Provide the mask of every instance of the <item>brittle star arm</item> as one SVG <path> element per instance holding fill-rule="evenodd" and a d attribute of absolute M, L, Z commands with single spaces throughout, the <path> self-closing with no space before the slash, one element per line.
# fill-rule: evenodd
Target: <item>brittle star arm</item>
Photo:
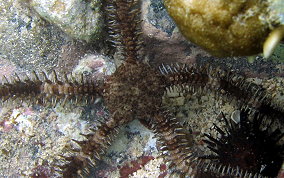
<path fill-rule="evenodd" d="M 160 145 L 159 151 L 161 152 L 160 154 L 165 160 L 165 161 L 169 163 L 169 168 L 174 168 L 173 170 L 180 175 L 189 175 L 191 170 L 192 163 L 196 159 L 194 150 L 193 145 L 193 138 L 189 131 L 184 128 L 169 112 L 161 111 L 154 115 L 154 117 L 150 120 L 140 120 L 141 123 L 154 132 L 157 139 L 157 145 Z"/>
<path fill-rule="evenodd" d="M 91 129 L 92 132 L 88 134 L 81 134 L 87 139 L 83 141 L 78 141 L 74 140 L 80 147 L 80 149 L 75 149 L 71 152 L 79 152 L 75 155 L 69 156 L 63 156 L 67 162 L 63 165 L 57 165 L 61 170 L 62 176 L 67 178 L 79 176 L 83 177 L 89 174 L 89 169 L 95 166 L 97 160 L 100 160 L 101 155 L 105 153 L 106 149 L 110 146 L 113 139 L 114 139 L 118 132 L 117 130 L 121 123 L 116 122 L 114 118 L 110 117 L 107 121 L 102 123 L 95 129 Z"/>
<path fill-rule="evenodd" d="M 46 73 L 42 72 L 42 78 L 34 71 L 30 77 L 26 76 L 23 80 L 16 74 L 12 77 L 10 81 L 4 76 L 4 82 L 0 86 L 0 98 L 4 101 L 10 99 L 19 99 L 27 101 L 31 103 L 40 103 L 47 104 L 51 102 L 54 106 L 60 101 L 63 106 L 67 101 L 74 100 L 77 102 L 84 100 L 91 103 L 102 96 L 103 88 L 100 82 L 90 82 L 86 81 L 82 74 L 80 80 L 73 80 L 68 79 L 67 75 L 64 75 L 64 79 L 61 81 L 55 71 L 53 71 L 53 78 L 48 77 Z"/>
<path fill-rule="evenodd" d="M 154 132 L 157 139 L 157 144 L 161 146 L 159 146 L 160 155 L 169 163 L 169 168 L 174 170 L 170 173 L 173 174 L 177 173 L 179 177 L 192 176 L 197 178 L 208 177 L 221 177 L 225 176 L 234 177 L 245 177 L 252 176 L 261 177 L 260 174 L 242 170 L 238 167 L 233 167 L 229 165 L 224 165 L 220 163 L 205 160 L 199 152 L 195 149 L 192 135 L 170 114 L 164 111 L 155 115 L 152 120 L 140 120 L 141 123 Z"/>
<path fill-rule="evenodd" d="M 139 0 L 106 0 L 107 22 L 107 26 L 109 30 L 108 32 L 114 47 L 118 50 L 121 56 L 123 56 L 125 61 L 131 63 L 135 63 L 139 58 L 139 49 L 140 51 L 142 41 L 140 39 L 141 30 L 140 23 L 141 22 L 140 17 Z"/>
<path fill-rule="evenodd" d="M 28 103 L 40 103 L 49 104 L 51 101 L 55 106 L 59 101 L 63 105 L 70 100 L 76 100 L 74 101 L 84 100 L 91 103 L 95 101 L 95 99 L 102 97 L 103 93 L 103 86 L 98 83 L 85 81 L 82 75 L 80 80 L 72 81 L 68 79 L 66 75 L 64 80 L 60 80 L 55 72 L 53 72 L 53 79 L 49 78 L 46 73 L 42 73 L 42 78 L 37 73 L 33 72 L 33 76 L 22 79 L 16 74 L 10 81 L 4 76 L 5 81 L 0 87 L 0 96 L 2 100 L 7 100 L 12 98 L 19 99 L 23 101 L 28 101 Z M 95 131 L 84 136 L 88 139 L 84 141 L 79 141 L 73 140 L 81 146 L 81 150 L 72 150 L 80 153 L 75 156 L 63 156 L 67 162 L 66 164 L 57 165 L 61 170 L 63 177 L 75 177 L 86 172 L 88 167 L 94 164 L 92 157 L 99 159 L 100 156 L 110 144 L 113 137 L 117 131 L 117 127 L 122 123 L 117 123 L 112 117 L 92 131 Z"/>
<path fill-rule="evenodd" d="M 230 70 L 226 70 L 219 68 L 215 68 L 209 65 L 205 66 L 191 66 L 184 64 L 180 64 L 176 63 L 171 65 L 163 65 L 159 66 L 159 70 L 163 76 L 167 79 L 165 85 L 168 91 L 172 90 L 174 86 L 177 87 L 179 92 L 183 93 L 190 92 L 192 93 L 197 92 L 204 93 L 210 91 L 215 94 L 219 98 L 228 102 L 234 102 L 240 108 L 249 108 L 260 111 L 264 114 L 268 116 L 272 115 L 277 118 L 281 118 L 280 121 L 283 122 L 283 109 L 280 107 L 272 103 L 273 97 L 261 86 L 248 81 L 246 77 L 234 71 Z"/>

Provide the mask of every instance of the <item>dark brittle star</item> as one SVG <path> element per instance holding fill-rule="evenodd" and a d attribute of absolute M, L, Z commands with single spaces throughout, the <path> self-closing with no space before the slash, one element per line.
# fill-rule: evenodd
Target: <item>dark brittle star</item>
<path fill-rule="evenodd" d="M 54 82 L 46 76 L 42 81 L 35 73 L 35 79 L 21 80 L 18 76 L 15 81 L 1 85 L 0 95 L 5 99 L 16 96 L 29 98 L 34 97 L 38 99 L 54 98 L 58 100 L 62 99 L 66 100 L 83 96 L 91 98 L 101 97 L 110 113 L 110 118 L 105 121 L 95 129 L 91 129 L 90 134 L 82 134 L 86 139 L 82 141 L 73 140 L 80 145 L 80 149 L 73 150 L 74 154 L 62 157 L 66 160 L 66 164 L 56 165 L 61 169 L 59 171 L 63 177 L 70 177 L 83 176 L 89 172 L 87 168 L 95 166 L 97 161 L 110 144 L 117 132 L 117 128 L 138 118 L 141 123 L 154 132 L 161 146 L 160 150 L 164 158 L 169 164 L 175 172 L 182 176 L 189 175 L 197 175 L 207 171 L 215 176 L 219 176 L 223 175 L 232 176 L 236 174 L 244 177 L 247 173 L 241 171 L 234 167 L 227 167 L 220 164 L 203 162 L 193 148 L 194 145 L 192 136 L 187 129 L 172 116 L 167 110 L 162 107 L 162 97 L 169 88 L 176 86 L 180 92 L 192 92 L 201 88 L 202 91 L 212 90 L 218 95 L 226 97 L 236 100 L 239 105 L 259 110 L 265 114 L 269 114 L 274 112 L 276 116 L 282 115 L 282 111 L 278 110 L 271 106 L 271 99 L 265 94 L 265 90 L 261 87 L 246 81 L 245 78 L 231 71 L 211 68 L 210 66 L 189 66 L 180 64 L 168 65 L 163 65 L 156 69 L 142 62 L 139 53 L 140 45 L 140 32 L 139 28 L 140 22 L 139 16 L 138 1 L 134 0 L 114 0 L 107 2 L 108 20 L 109 33 L 116 47 L 124 58 L 124 63 L 117 68 L 115 72 L 102 83 L 95 84 L 87 81 L 81 80 L 81 82 L 71 82 L 67 78 L 63 81 L 59 80 L 54 73 L 55 78 Z M 257 172 L 250 175 L 257 175 Z"/>

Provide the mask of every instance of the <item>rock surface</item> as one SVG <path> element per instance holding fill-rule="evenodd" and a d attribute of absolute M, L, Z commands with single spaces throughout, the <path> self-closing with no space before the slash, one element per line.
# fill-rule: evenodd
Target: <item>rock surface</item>
<path fill-rule="evenodd" d="M 47 22 L 38 17 L 36 13 L 31 10 L 27 4 L 20 0 L 6 0 L 4 1 L 0 1 L 0 44 L 1 42 L 0 51 L 0 59 L 9 61 L 17 65 L 17 67 L 32 70 L 36 67 L 39 68 L 45 68 L 46 71 L 52 66 L 54 66 L 60 56 L 61 50 L 62 45 L 66 42 L 67 38 L 65 34 L 60 30 L 56 27 L 51 25 Z"/>
<path fill-rule="evenodd" d="M 274 22 L 279 23 L 283 25 L 284 25 L 284 1 L 282 0 L 269 0 L 267 1 L 271 4 L 269 8 L 270 14 L 268 15 L 270 15 L 269 19 L 272 19 Z"/>
<path fill-rule="evenodd" d="M 76 39 L 84 40 L 88 42 L 92 41 L 99 38 L 102 26 L 102 16 L 100 11 L 101 9 L 101 0 L 92 0 L 91 2 L 87 1 L 77 0 L 52 0 L 48 1 L 44 0 L 31 0 L 30 4 L 39 14 L 41 16 L 48 21 L 60 27 L 60 29 L 71 36 Z"/>

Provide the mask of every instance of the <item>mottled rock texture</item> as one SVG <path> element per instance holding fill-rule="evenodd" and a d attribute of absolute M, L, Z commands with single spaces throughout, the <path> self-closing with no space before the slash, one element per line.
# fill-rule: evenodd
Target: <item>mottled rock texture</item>
<path fill-rule="evenodd" d="M 272 19 L 270 20 L 277 22 L 275 23 L 279 23 L 283 25 L 284 23 L 284 1 L 282 0 L 268 0 L 269 4 L 270 2 L 269 11 L 270 11 L 269 15 L 270 15 L 269 19 Z"/>
<path fill-rule="evenodd" d="M 31 7 L 35 9 L 43 18 L 50 22 L 55 24 L 60 27 L 63 31 L 71 36 L 76 39 L 84 40 L 88 42 L 98 39 L 101 31 L 102 25 L 101 5 L 101 0 L 84 1 L 80 0 L 48 0 L 50 1 L 42 0 L 31 0 L 30 3 Z"/>
<path fill-rule="evenodd" d="M 55 65 L 57 61 L 60 56 L 62 46 L 67 40 L 66 36 L 61 30 L 42 19 L 32 10 L 30 9 L 28 4 L 21 0 L 6 0 L 4 1 L 0 1 L 0 44 L 1 42 L 0 51 L 0 59 L 9 61 L 15 64 L 19 67 L 28 70 L 34 70 L 35 67 L 39 69 L 43 68 L 46 70 L 50 69 L 50 67 Z"/>

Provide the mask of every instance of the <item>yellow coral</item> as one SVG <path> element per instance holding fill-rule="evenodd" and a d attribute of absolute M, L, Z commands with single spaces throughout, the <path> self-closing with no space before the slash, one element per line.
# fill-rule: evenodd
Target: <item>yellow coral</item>
<path fill-rule="evenodd" d="M 267 7 L 268 5 L 266 1 L 260 0 L 252 0 L 248 1 L 242 0 L 230 0 L 232 1 L 224 0 L 164 0 L 166 8 L 171 16 L 175 21 L 181 32 L 186 38 L 202 47 L 215 56 L 240 56 L 257 54 L 262 51 L 263 44 L 270 31 L 269 27 L 269 23 L 265 21 L 263 17 L 267 15 Z"/>

